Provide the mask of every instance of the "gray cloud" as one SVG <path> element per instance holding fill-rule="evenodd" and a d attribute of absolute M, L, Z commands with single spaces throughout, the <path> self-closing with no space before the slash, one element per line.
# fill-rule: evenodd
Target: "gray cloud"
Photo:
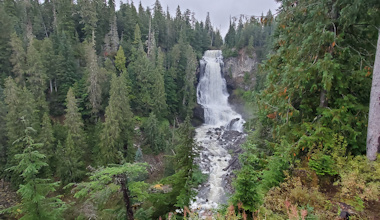
<path fill-rule="evenodd" d="M 254 15 L 258 16 L 264 13 L 264 16 L 269 9 L 274 13 L 278 7 L 278 4 L 273 0 L 159 0 L 165 12 L 167 7 L 169 7 L 170 14 L 173 16 L 175 15 L 175 11 L 178 5 L 180 6 L 182 13 L 187 9 L 195 13 L 196 20 L 205 20 L 208 11 L 210 14 L 211 21 L 214 27 L 218 28 L 224 36 L 228 30 L 229 22 L 229 16 L 238 16 L 241 14 L 249 15 L 250 16 Z M 152 9 L 156 0 L 140 0 L 144 8 L 148 6 Z M 139 2 L 135 1 L 134 3 L 137 8 L 139 3 Z M 126 3 L 126 0 L 122 1 Z"/>

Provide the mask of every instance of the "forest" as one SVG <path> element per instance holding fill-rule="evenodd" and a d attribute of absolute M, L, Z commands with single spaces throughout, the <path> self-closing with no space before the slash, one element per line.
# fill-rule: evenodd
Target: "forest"
<path fill-rule="evenodd" d="M 380 162 L 376 155 L 380 150 L 380 107 L 378 107 L 380 91 L 380 0 L 277 0 L 280 4 L 278 11 L 250 17 L 240 16 L 231 18 L 226 37 L 213 25 L 208 14 L 204 21 L 197 20 L 193 12 L 178 7 L 174 16 L 158 1 L 150 8 L 128 1 L 116 7 L 115 1 L 85 0 L 0 0 L 0 219 L 46 220 L 51 219 L 203 219 L 196 211 L 188 208 L 196 195 L 194 188 L 208 180 L 195 161 L 199 155 L 194 137 L 195 133 L 194 110 L 198 105 L 196 92 L 200 69 L 199 62 L 206 50 L 222 50 L 224 58 L 239 57 L 245 53 L 257 59 L 257 67 L 253 73 L 254 79 L 249 87 L 236 89 L 235 94 L 247 106 L 252 116 L 246 119 L 245 131 L 247 138 L 239 156 L 240 169 L 235 171 L 234 190 L 227 203 L 212 211 L 208 219 L 323 219 L 377 219 L 380 215 Z"/>

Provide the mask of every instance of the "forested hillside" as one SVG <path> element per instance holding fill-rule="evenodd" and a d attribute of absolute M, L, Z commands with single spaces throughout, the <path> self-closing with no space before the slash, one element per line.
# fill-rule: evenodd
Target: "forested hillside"
<path fill-rule="evenodd" d="M 65 219 L 88 218 L 94 215 L 106 219 L 133 218 L 133 213 L 141 219 L 156 218 L 174 210 L 188 205 L 192 196 L 191 189 L 199 180 L 192 176 L 196 170 L 193 164 L 193 130 L 190 122 L 196 98 L 195 89 L 198 60 L 206 49 L 222 47 L 223 40 L 219 32 L 212 27 L 209 15 L 204 21 L 197 21 L 190 10 L 182 11 L 179 6 L 174 17 L 164 10 L 158 0 L 152 8 L 143 8 L 141 4 L 122 3 L 116 11 L 114 1 L 24 1 L 4 0 L 0 2 L 0 90 L 1 94 L 0 105 L 0 178 L 11 185 L 18 192 L 20 200 L 17 206 L 5 210 L 8 216 L 22 217 L 26 219 Z M 170 193 L 147 194 L 151 191 L 149 183 L 170 183 Z"/>
<path fill-rule="evenodd" d="M 196 90 L 199 61 L 207 49 L 222 49 L 224 57 L 237 57 L 242 53 L 254 56 L 260 64 L 249 91 L 240 90 L 238 94 L 253 111 L 245 126 L 248 137 L 239 156 L 241 169 L 235 172 L 234 191 L 229 200 L 229 204 L 209 213 L 216 219 L 347 219 L 377 219 L 380 215 L 380 164 L 376 158 L 376 149 L 367 152 L 367 135 L 372 77 L 379 73 L 380 53 L 380 2 L 376 0 L 277 0 L 282 4 L 277 11 L 258 16 L 241 16 L 230 18 L 230 27 L 225 37 L 212 25 L 209 14 L 204 21 L 198 21 L 190 10 L 177 9 L 174 16 L 157 1 L 152 9 L 126 1 L 116 10 L 115 1 L 83 0 L 74 1 L 62 0 L 41 1 L 29 0 L 0 0 L 0 177 L 2 181 L 0 195 L 0 219 L 199 219 L 197 211 L 188 208 L 196 193 L 193 189 L 208 178 L 194 162 L 198 151 L 194 139 L 194 129 L 191 123 L 196 102 Z"/>
<path fill-rule="evenodd" d="M 371 81 L 375 66 L 376 49 L 380 49 L 378 43 L 380 20 L 379 14 L 380 6 L 379 1 L 352 1 L 336 0 L 316 1 L 312 0 L 296 1 L 283 0 L 276 19 L 276 27 L 272 54 L 261 67 L 261 74 L 265 80 L 263 89 L 245 93 L 245 98 L 257 106 L 255 117 L 252 122 L 254 129 L 244 147 L 245 151 L 240 158 L 243 165 L 235 182 L 236 192 L 232 199 L 235 205 L 241 202 L 241 207 L 246 211 L 253 212 L 256 217 L 266 219 L 335 219 L 340 216 L 345 220 L 350 214 L 352 219 L 375 219 L 379 218 L 380 172 L 379 162 L 369 160 L 365 157 Z M 369 159 L 373 160 L 373 156 L 369 155 Z"/>

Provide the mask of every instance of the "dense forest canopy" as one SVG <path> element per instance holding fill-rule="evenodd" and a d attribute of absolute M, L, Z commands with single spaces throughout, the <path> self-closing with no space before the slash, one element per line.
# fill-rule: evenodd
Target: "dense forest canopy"
<path fill-rule="evenodd" d="M 255 57 L 260 66 L 256 69 L 255 85 L 239 93 L 247 105 L 254 106 L 254 117 L 247 120 L 248 139 L 240 156 L 241 167 L 234 182 L 235 193 L 230 198 L 231 206 L 216 211 L 233 219 L 247 219 L 247 212 L 254 218 L 287 219 L 333 219 L 344 212 L 360 219 L 370 219 L 378 213 L 380 190 L 380 163 L 366 159 L 367 129 L 372 76 L 379 75 L 379 53 L 380 3 L 376 0 L 282 0 L 277 12 L 268 11 L 265 15 L 230 19 L 229 30 L 224 38 L 213 25 L 208 14 L 204 21 L 197 21 L 192 12 L 178 7 L 174 16 L 165 11 L 157 0 L 152 8 L 145 8 L 140 4 L 122 3 L 117 11 L 114 1 L 84 0 L 75 1 L 61 0 L 0 0 L 0 178 L 11 185 L 19 195 L 17 205 L 0 210 L 0 215 L 24 219 L 155 219 L 169 217 L 179 209 L 176 218 L 186 217 L 187 208 L 195 195 L 194 188 L 207 179 L 194 162 L 197 150 L 192 123 L 193 110 L 196 106 L 196 89 L 199 60 L 207 49 L 221 49 L 225 58 L 236 57 L 246 54 Z M 149 160 L 159 161 L 159 168 L 149 165 Z M 376 160 L 376 150 L 369 159 Z"/>

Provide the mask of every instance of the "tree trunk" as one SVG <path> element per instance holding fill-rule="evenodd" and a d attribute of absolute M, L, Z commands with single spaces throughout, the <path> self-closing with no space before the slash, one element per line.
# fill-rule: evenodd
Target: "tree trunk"
<path fill-rule="evenodd" d="M 380 142 L 380 28 L 379 30 L 379 34 L 375 61 L 373 73 L 371 92 L 370 98 L 369 115 L 368 127 L 367 138 L 367 158 L 372 161 L 376 160 L 377 155 L 380 151 L 380 146 L 379 148 Z"/>
<path fill-rule="evenodd" d="M 130 202 L 129 191 L 126 185 L 127 179 L 126 175 L 122 175 L 121 178 L 120 185 L 121 183 L 121 188 L 123 193 L 123 197 L 125 205 L 126 210 L 127 212 L 128 220 L 133 220 L 134 218 L 134 216 L 131 203 Z"/>

